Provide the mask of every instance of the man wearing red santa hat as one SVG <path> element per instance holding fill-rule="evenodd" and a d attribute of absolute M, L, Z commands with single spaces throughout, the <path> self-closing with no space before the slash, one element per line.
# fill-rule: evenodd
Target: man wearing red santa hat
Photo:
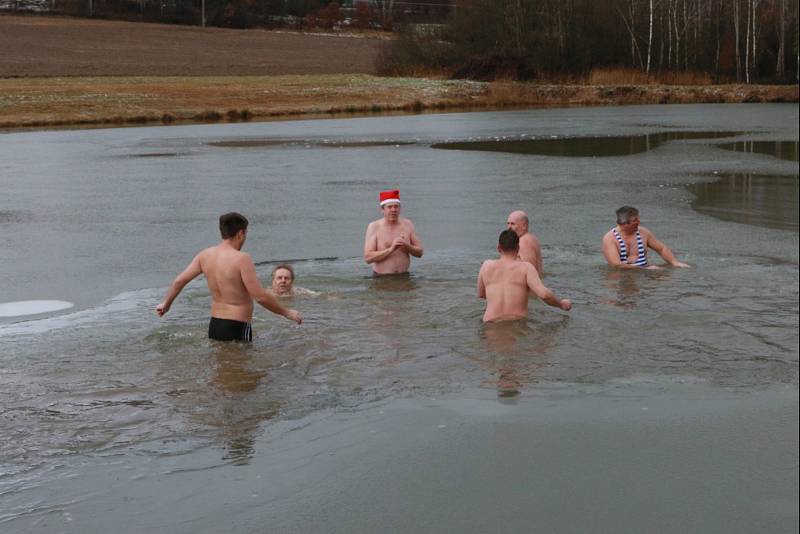
<path fill-rule="evenodd" d="M 380 208 L 383 213 L 383 218 L 372 222 L 368 226 L 365 237 L 364 254 L 365 261 L 373 266 L 374 274 L 378 275 L 404 273 L 408 271 L 410 264 L 410 256 L 422 257 L 423 253 L 422 244 L 416 234 L 414 226 L 411 220 L 400 217 L 401 206 L 399 190 L 382 191 L 379 196 Z"/>

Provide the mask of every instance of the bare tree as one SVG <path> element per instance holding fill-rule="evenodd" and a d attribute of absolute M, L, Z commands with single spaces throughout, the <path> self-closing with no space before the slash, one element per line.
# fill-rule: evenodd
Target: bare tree
<path fill-rule="evenodd" d="M 651 66 L 651 58 L 653 35 L 654 11 L 654 0 L 649 0 L 649 28 L 648 37 L 647 60 L 646 71 L 649 75 Z"/>
<path fill-rule="evenodd" d="M 741 82 L 741 66 L 740 43 L 740 27 L 739 0 L 733 0 L 734 10 L 735 47 L 736 74 L 737 82 Z"/>
<path fill-rule="evenodd" d="M 390 19 L 393 13 L 395 0 L 370 0 L 372 5 L 381 15 L 384 21 Z"/>
<path fill-rule="evenodd" d="M 636 13 L 635 4 L 635 0 L 627 0 L 627 15 L 617 4 L 615 7 L 623 22 L 629 34 L 630 39 L 631 59 L 633 66 L 637 66 L 637 55 L 638 57 L 638 65 L 643 68 L 643 63 L 635 31 L 635 19 Z"/>
<path fill-rule="evenodd" d="M 786 9 L 785 0 L 780 0 L 779 9 L 780 11 L 778 19 L 779 29 L 778 33 L 779 39 L 779 46 L 776 64 L 776 77 L 780 78 L 784 78 L 785 47 L 785 19 Z"/>
<path fill-rule="evenodd" d="M 746 26 L 745 55 L 745 75 L 746 83 L 749 84 L 750 82 L 750 38 L 751 34 L 750 30 L 752 14 L 751 12 L 752 4 L 751 0 L 747 0 L 747 22 Z"/>

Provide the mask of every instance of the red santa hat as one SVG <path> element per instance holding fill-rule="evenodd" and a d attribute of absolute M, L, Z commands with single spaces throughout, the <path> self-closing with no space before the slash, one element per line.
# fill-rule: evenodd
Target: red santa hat
<path fill-rule="evenodd" d="M 400 202 L 400 194 L 399 190 L 380 191 L 379 198 L 380 206 L 382 207 L 388 204 L 396 203 L 399 204 Z"/>

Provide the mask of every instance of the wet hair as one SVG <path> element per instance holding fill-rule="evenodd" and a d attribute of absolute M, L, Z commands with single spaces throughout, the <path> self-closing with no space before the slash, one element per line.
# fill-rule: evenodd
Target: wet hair
<path fill-rule="evenodd" d="M 276 274 L 278 270 L 283 269 L 284 269 L 290 272 L 292 281 L 293 283 L 295 279 L 295 274 L 293 269 L 291 265 L 287 264 L 278 264 L 273 270 L 270 278 L 274 280 Z"/>
<path fill-rule="evenodd" d="M 220 216 L 219 221 L 219 227 L 221 235 L 223 239 L 230 239 L 236 236 L 237 233 L 241 230 L 246 230 L 249 223 L 247 219 L 241 214 L 234 212 L 230 212 Z"/>
<path fill-rule="evenodd" d="M 519 246 L 519 238 L 515 232 L 511 229 L 507 229 L 500 233 L 499 240 L 499 245 L 501 249 L 506 252 L 512 252 L 518 250 Z"/>
<path fill-rule="evenodd" d="M 617 224 L 627 224 L 630 220 L 632 218 L 639 215 L 639 211 L 635 207 L 629 206 L 621 206 L 616 212 L 616 220 Z"/>

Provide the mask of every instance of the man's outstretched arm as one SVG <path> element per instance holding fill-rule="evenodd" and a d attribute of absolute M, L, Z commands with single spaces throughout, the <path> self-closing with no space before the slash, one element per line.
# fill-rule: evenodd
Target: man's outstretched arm
<path fill-rule="evenodd" d="M 265 289 L 261 284 L 256 273 L 254 263 L 249 255 L 243 253 L 240 268 L 243 284 L 251 297 L 262 306 L 273 313 L 283 316 L 302 325 L 303 317 L 297 310 L 287 308 L 283 306 L 272 292 Z"/>
<path fill-rule="evenodd" d="M 538 297 L 550 306 L 557 307 L 568 312 L 572 306 L 570 299 L 560 299 L 548 288 L 542 283 L 535 269 L 531 264 L 527 266 L 526 278 L 529 289 Z"/>
<path fill-rule="evenodd" d="M 677 259 L 669 247 L 655 237 L 652 232 L 644 228 L 640 228 L 640 231 L 647 234 L 647 246 L 655 251 L 669 264 L 675 267 L 684 268 L 689 268 L 688 264 L 678 261 Z"/>
<path fill-rule="evenodd" d="M 166 314 L 169 310 L 174 300 L 186 285 L 192 280 L 202 273 L 200 261 L 200 254 L 198 254 L 186 268 L 183 272 L 179 274 L 170 286 L 164 300 L 156 307 L 156 312 L 160 317 Z"/>

